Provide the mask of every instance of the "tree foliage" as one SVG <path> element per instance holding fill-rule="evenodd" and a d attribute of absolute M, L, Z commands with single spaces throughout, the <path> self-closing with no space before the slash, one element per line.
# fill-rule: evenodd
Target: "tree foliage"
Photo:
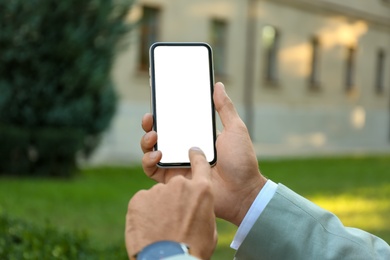
<path fill-rule="evenodd" d="M 35 165 L 57 164 L 61 169 L 61 164 L 74 164 L 74 155 L 78 150 L 90 151 L 95 147 L 101 133 L 107 128 L 114 113 L 117 99 L 110 76 L 110 72 L 118 45 L 130 28 L 126 20 L 132 0 L 61 0 L 0 0 L 0 143 L 8 141 L 7 149 L 0 149 L 1 155 L 5 160 L 0 167 L 0 172 L 20 172 L 14 167 L 4 167 L 9 161 L 13 165 L 26 156 L 29 161 L 27 169 L 21 170 L 31 173 L 36 172 L 38 168 L 45 172 L 43 168 Z M 67 147 L 73 151 L 57 152 L 61 146 Z M 14 145 L 9 141 L 13 139 L 22 140 Z M 49 171 L 51 175 L 56 175 L 55 171 Z"/>

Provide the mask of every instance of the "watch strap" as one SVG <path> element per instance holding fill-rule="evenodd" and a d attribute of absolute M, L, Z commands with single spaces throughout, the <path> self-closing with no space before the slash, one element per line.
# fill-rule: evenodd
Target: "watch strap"
<path fill-rule="evenodd" d="M 163 241 L 158 241 L 148 245 L 142 249 L 139 253 L 136 254 L 130 259 L 143 260 L 169 259 L 176 256 L 189 256 L 189 248 L 186 244 L 168 240 L 161 240 Z"/>

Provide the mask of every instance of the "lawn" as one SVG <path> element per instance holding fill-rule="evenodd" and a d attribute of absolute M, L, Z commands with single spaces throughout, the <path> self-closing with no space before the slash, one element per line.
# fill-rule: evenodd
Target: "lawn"
<path fill-rule="evenodd" d="M 141 189 L 146 189 L 152 186 L 153 182 L 146 178 L 139 167 L 101 167 L 83 169 L 77 177 L 71 180 L 62 180 L 27 178 L 19 179 L 7 177 L 0 178 L 0 213 L 4 212 L 11 216 L 23 219 L 38 225 L 43 225 L 48 222 L 65 231 L 82 230 L 87 232 L 94 245 L 102 248 L 123 243 L 124 220 L 128 201 L 135 192 Z M 390 156 L 383 156 L 276 160 L 264 161 L 260 163 L 260 168 L 263 174 L 276 182 L 280 182 L 323 207 L 332 211 L 338 215 L 345 225 L 364 229 L 381 237 L 390 243 Z M 228 247 L 237 229 L 232 225 L 223 221 L 218 221 L 219 240 L 217 249 L 213 259 L 233 259 L 234 251 Z"/>

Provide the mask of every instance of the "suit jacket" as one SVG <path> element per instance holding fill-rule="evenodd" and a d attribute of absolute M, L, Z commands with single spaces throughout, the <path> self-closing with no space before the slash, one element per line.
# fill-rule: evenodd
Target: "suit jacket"
<path fill-rule="evenodd" d="M 351 259 L 355 260 L 360 259 L 364 260 L 375 259 L 390 259 L 390 246 L 383 240 L 373 235 L 358 229 L 345 227 L 335 215 L 317 206 L 281 184 L 279 184 L 275 194 L 254 225 L 236 253 L 235 259 L 239 260 L 282 259 L 287 259 L 291 260 L 296 259 L 302 260 L 307 259 Z"/>
<path fill-rule="evenodd" d="M 337 259 L 366 260 L 377 259 L 390 260 L 390 246 L 383 240 L 373 235 L 358 229 L 345 227 L 335 215 L 317 206 L 281 184 L 279 184 L 275 194 L 254 225 L 236 253 L 235 260 L 260 260 L 264 259 L 281 260 L 302 260 Z M 196 258 L 189 256 L 177 256 L 166 259 L 173 260 L 192 260 Z"/>

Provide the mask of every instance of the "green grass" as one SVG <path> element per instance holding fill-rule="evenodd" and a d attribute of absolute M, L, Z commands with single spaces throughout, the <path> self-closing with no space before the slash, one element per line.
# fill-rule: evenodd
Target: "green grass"
<path fill-rule="evenodd" d="M 135 192 L 141 189 L 146 189 L 152 186 L 154 182 L 146 178 L 139 167 L 101 167 L 82 170 L 79 176 L 71 180 L 62 180 L 27 178 L 18 179 L 7 177 L 0 178 L 0 210 L 11 216 L 24 219 L 42 226 L 47 221 L 64 231 L 82 230 L 87 231 L 95 247 L 107 247 L 113 245 L 123 244 L 124 221 L 128 201 Z M 264 161 L 259 165 L 263 174 L 276 182 L 280 182 L 302 195 L 337 214 L 345 225 L 364 229 L 381 237 L 389 243 L 390 239 L 390 226 L 387 222 L 390 218 L 390 156 L 375 156 L 371 157 L 327 158 Z M 223 221 L 218 221 L 219 242 L 213 259 L 233 259 L 234 251 L 228 247 L 236 231 L 234 226 Z"/>
<path fill-rule="evenodd" d="M 71 180 L 55 179 L 32 179 L 24 178 L 20 179 L 8 178 L 2 178 L 0 182 L 0 209 L 10 215 L 26 219 L 34 223 L 43 224 L 47 221 L 65 230 L 84 230 L 88 232 L 95 243 L 99 246 L 109 245 L 113 243 L 123 243 L 124 224 L 128 201 L 137 190 L 150 188 L 155 183 L 145 177 L 141 168 L 118 168 L 102 167 L 83 170 L 79 176 Z"/>

